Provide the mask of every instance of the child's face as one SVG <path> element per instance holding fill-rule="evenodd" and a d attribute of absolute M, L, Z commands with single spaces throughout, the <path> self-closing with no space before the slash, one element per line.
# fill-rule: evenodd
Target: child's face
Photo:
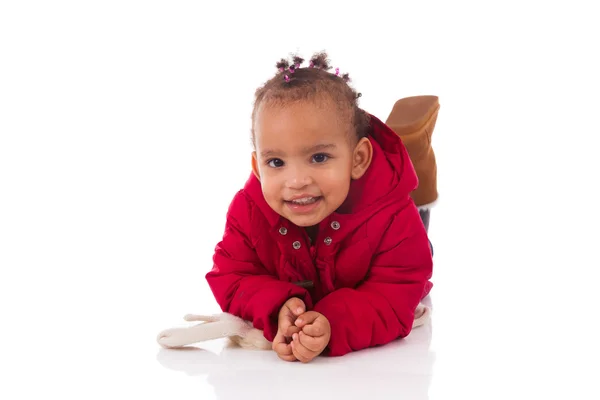
<path fill-rule="evenodd" d="M 361 140 L 358 144 L 351 131 L 351 125 L 340 123 L 339 112 L 333 105 L 317 105 L 309 100 L 284 107 L 261 106 L 256 116 L 254 129 L 256 150 L 253 154 L 253 166 L 254 172 L 260 180 L 264 197 L 272 209 L 298 226 L 308 227 L 316 225 L 341 206 L 348 194 L 351 180 L 359 178 L 367 167 L 360 163 L 365 153 L 359 149 L 366 147 L 370 150 L 370 142 L 366 139 Z M 370 152 L 367 158 L 370 163 Z"/>

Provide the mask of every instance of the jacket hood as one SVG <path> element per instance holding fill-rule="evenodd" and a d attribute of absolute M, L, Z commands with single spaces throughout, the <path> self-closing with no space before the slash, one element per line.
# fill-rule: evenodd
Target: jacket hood
<path fill-rule="evenodd" d="M 417 176 L 407 151 L 400 138 L 393 130 L 375 116 L 370 115 L 370 128 L 368 136 L 373 148 L 373 155 L 371 164 L 364 175 L 360 179 L 352 181 L 347 198 L 340 208 L 330 217 L 338 220 L 342 219 L 353 222 L 352 225 L 357 225 L 361 223 L 374 213 L 393 204 L 404 203 L 409 200 L 411 192 L 416 189 L 418 183 Z M 262 193 L 260 182 L 252 173 L 245 186 L 244 190 L 265 216 L 272 226 L 278 223 L 281 217 L 267 204 Z"/>
<path fill-rule="evenodd" d="M 377 209 L 399 201 L 403 202 L 408 200 L 411 192 L 416 188 L 418 183 L 417 176 L 406 149 L 397 134 L 389 127 L 375 116 L 371 115 L 371 121 L 369 135 L 373 148 L 373 156 L 371 164 L 363 177 L 352 182 L 348 196 L 338 212 L 342 214 L 360 214 L 366 211 L 369 215 Z"/>

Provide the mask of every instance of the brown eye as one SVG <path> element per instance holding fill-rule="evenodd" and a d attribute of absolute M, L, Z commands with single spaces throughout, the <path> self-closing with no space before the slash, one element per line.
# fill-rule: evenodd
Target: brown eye
<path fill-rule="evenodd" d="M 284 164 L 282 160 L 280 159 L 272 159 L 267 162 L 267 164 L 270 166 L 274 168 L 278 168 L 283 166 Z"/>
<path fill-rule="evenodd" d="M 313 155 L 312 160 L 313 158 L 313 162 L 318 163 L 322 163 L 328 160 L 329 158 L 329 156 L 325 154 L 321 153 Z"/>

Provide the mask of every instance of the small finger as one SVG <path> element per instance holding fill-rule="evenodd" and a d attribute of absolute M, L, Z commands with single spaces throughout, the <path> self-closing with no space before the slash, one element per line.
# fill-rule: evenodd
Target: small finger
<path fill-rule="evenodd" d="M 282 343 L 278 343 L 273 346 L 273 349 L 278 355 L 283 356 L 290 356 L 293 354 L 291 345 L 290 344 Z"/>
<path fill-rule="evenodd" d="M 304 302 L 300 299 L 298 298 L 294 298 L 289 300 L 288 307 L 292 312 L 295 316 L 301 315 L 301 314 L 305 312 L 305 306 Z"/>
<path fill-rule="evenodd" d="M 322 351 L 323 347 L 323 340 L 319 338 L 312 337 L 308 335 L 303 332 L 299 332 L 299 342 L 305 347 L 309 350 L 313 352 L 318 352 Z"/>
<path fill-rule="evenodd" d="M 297 340 L 293 340 L 291 344 L 293 354 L 300 362 L 305 363 L 310 362 L 314 357 L 314 353 L 309 350 L 304 346 Z"/>
<path fill-rule="evenodd" d="M 291 326 L 289 327 L 288 327 L 287 331 L 285 334 L 286 337 L 291 338 L 295 333 L 299 333 L 301 329 L 295 326 Z"/>
<path fill-rule="evenodd" d="M 318 316 L 318 314 L 312 311 L 309 311 L 299 316 L 294 323 L 296 327 L 302 328 L 304 325 L 309 324 L 314 322 Z"/>
<path fill-rule="evenodd" d="M 293 354 L 289 355 L 284 355 L 278 354 L 278 357 L 283 360 L 286 361 L 291 362 L 298 361 L 296 357 Z"/>
<path fill-rule="evenodd" d="M 280 332 L 282 331 L 278 331 L 272 342 L 272 349 L 275 350 L 277 346 L 283 343 L 283 344 L 287 344 L 286 339 L 282 333 Z"/>
<path fill-rule="evenodd" d="M 297 344 L 293 342 L 289 345 L 291 346 L 294 357 L 299 361 L 303 363 L 305 363 L 308 361 L 300 354 L 299 354 L 296 347 L 297 345 Z"/>
<path fill-rule="evenodd" d="M 315 338 L 317 338 L 324 335 L 325 331 L 322 325 L 318 324 L 306 324 L 302 329 L 302 330 L 306 335 L 311 336 Z"/>
<path fill-rule="evenodd" d="M 291 346 L 280 333 L 274 339 L 272 347 L 277 354 L 280 359 L 287 361 L 295 361 L 296 358 L 293 354 Z"/>

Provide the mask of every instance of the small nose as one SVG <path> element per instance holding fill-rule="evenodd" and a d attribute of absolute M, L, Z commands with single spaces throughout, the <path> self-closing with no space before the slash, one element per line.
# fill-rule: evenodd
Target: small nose
<path fill-rule="evenodd" d="M 303 188 L 307 186 L 311 183 L 312 179 L 310 175 L 306 169 L 302 168 L 289 168 L 288 170 L 289 174 L 286 178 L 286 187 L 292 189 L 299 189 Z"/>

